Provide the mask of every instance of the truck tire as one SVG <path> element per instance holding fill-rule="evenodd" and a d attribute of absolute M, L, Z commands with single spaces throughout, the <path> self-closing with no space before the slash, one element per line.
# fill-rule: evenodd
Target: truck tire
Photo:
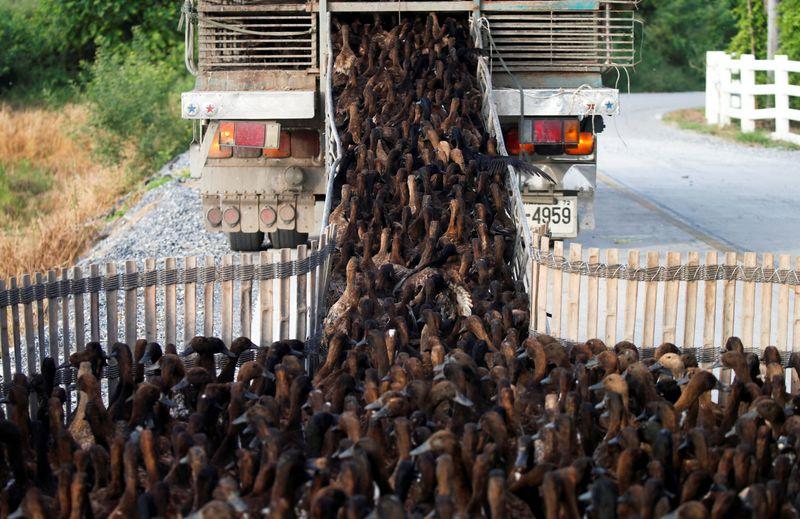
<path fill-rule="evenodd" d="M 308 237 L 308 233 L 299 233 L 294 230 L 279 230 L 274 232 L 269 233 L 271 244 L 273 249 L 290 248 L 294 248 L 307 242 Z"/>
<path fill-rule="evenodd" d="M 265 234 L 262 232 L 245 233 L 241 232 L 233 232 L 229 234 L 230 247 L 233 251 L 240 252 L 255 252 L 261 250 Z"/>

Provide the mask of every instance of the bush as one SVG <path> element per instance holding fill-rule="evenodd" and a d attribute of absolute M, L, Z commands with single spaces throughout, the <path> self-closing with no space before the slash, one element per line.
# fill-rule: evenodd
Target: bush
<path fill-rule="evenodd" d="M 190 136 L 191 126 L 180 118 L 180 93 L 192 88 L 192 78 L 185 71 L 182 56 L 182 46 L 173 48 L 166 57 L 157 55 L 148 45 L 146 36 L 138 34 L 130 45 L 101 47 L 90 69 L 91 78 L 87 85 L 86 93 L 92 107 L 91 124 L 97 131 L 98 150 L 108 159 L 118 161 L 124 156 L 131 156 L 134 160 L 134 169 L 141 171 L 162 165 L 187 146 Z"/>
<path fill-rule="evenodd" d="M 674 0 L 667 2 L 656 0 L 644 0 L 640 5 L 640 14 L 644 20 L 641 62 L 632 74 L 633 90 L 638 91 L 675 91 L 698 90 L 703 88 L 705 71 L 705 52 L 709 50 L 723 50 L 735 32 L 735 19 L 730 10 L 732 0 Z M 620 88 L 625 89 L 625 85 L 621 83 Z"/>

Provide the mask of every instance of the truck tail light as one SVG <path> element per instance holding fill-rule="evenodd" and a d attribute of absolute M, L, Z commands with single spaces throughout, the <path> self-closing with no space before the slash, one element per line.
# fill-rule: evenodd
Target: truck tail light
<path fill-rule="evenodd" d="M 235 123 L 235 145 L 239 147 L 262 148 L 265 146 L 266 134 L 266 127 L 263 123 L 243 122 Z"/>
<path fill-rule="evenodd" d="M 226 158 L 230 158 L 233 153 L 233 148 L 226 146 L 225 147 L 221 146 L 221 129 L 214 135 L 209 152 L 208 157 L 213 159 Z"/>
<path fill-rule="evenodd" d="M 281 131 L 280 138 L 279 147 L 276 149 L 264 148 L 263 152 L 264 158 L 285 158 L 291 156 L 292 148 L 292 141 L 289 132 Z"/>
<path fill-rule="evenodd" d="M 559 119 L 535 119 L 533 122 L 533 140 L 534 144 L 562 144 L 564 133 L 563 120 Z"/>
<path fill-rule="evenodd" d="M 505 131 L 505 143 L 507 152 L 511 155 L 519 155 L 521 151 L 529 154 L 533 154 L 535 149 L 534 145 L 531 143 L 520 143 L 518 130 L 515 126 Z"/>
<path fill-rule="evenodd" d="M 223 217 L 222 212 L 219 207 L 212 207 L 207 211 L 206 217 L 210 225 L 214 227 L 218 227 L 222 222 Z"/>
<path fill-rule="evenodd" d="M 231 122 L 221 122 L 218 130 L 219 138 L 219 142 L 220 146 L 233 146 L 235 143 L 235 123 Z"/>
<path fill-rule="evenodd" d="M 594 134 L 591 132 L 580 132 L 578 145 L 564 147 L 566 154 L 573 155 L 590 155 L 594 150 Z"/>
<path fill-rule="evenodd" d="M 569 119 L 563 121 L 564 127 L 564 137 L 563 135 L 564 144 L 568 147 L 578 145 L 580 141 L 579 135 L 580 133 L 580 122 L 576 119 Z"/>
<path fill-rule="evenodd" d="M 319 156 L 320 146 L 320 135 L 317 131 L 311 130 L 296 130 L 291 132 L 291 150 L 293 158 L 313 158 Z"/>

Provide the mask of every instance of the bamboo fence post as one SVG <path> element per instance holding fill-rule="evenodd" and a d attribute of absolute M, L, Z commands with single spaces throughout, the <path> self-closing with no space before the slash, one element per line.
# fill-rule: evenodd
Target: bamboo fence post
<path fill-rule="evenodd" d="M 38 371 L 37 369 L 35 327 L 32 302 L 27 296 L 20 298 L 23 303 L 23 311 L 25 335 L 28 375 L 31 376 Z M 22 279 L 23 294 L 32 294 L 32 285 L 30 275 L 25 274 Z M 36 398 L 30 398 L 31 408 L 34 415 L 36 410 L 35 402 Z"/>
<path fill-rule="evenodd" d="M 580 293 L 582 273 L 569 273 L 568 284 L 567 321 L 567 338 L 572 341 L 578 341 L 580 318 Z M 582 246 L 577 243 L 571 243 L 569 250 L 569 259 L 571 263 L 581 262 L 582 258 Z"/>
<path fill-rule="evenodd" d="M 685 310 L 683 346 L 686 348 L 690 347 L 694 348 L 696 344 L 697 302 L 698 288 L 698 281 L 688 281 L 685 287 L 686 301 Z M 687 265 L 690 269 L 699 266 L 699 252 L 688 252 Z"/>
<path fill-rule="evenodd" d="M 549 286 L 548 281 L 548 274 L 550 269 L 543 262 L 540 266 L 539 275 L 537 302 L 537 326 L 536 331 L 541 334 L 548 334 L 547 323 L 547 315 L 548 293 Z M 543 255 L 549 254 L 550 242 L 548 236 L 542 236 L 540 244 L 540 250 Z"/>
<path fill-rule="evenodd" d="M 589 276 L 587 280 L 587 324 L 586 339 L 598 338 L 598 309 L 599 287 L 599 278 L 595 276 Z M 599 248 L 590 248 L 588 251 L 588 264 L 590 269 L 599 264 L 599 260 L 600 252 Z"/>
<path fill-rule="evenodd" d="M 658 286 L 659 282 L 652 280 L 648 272 L 648 279 L 645 283 L 645 299 L 642 348 L 648 347 L 654 348 L 657 300 Z M 646 258 L 646 266 L 648 270 L 658 268 L 660 259 L 657 251 L 648 251 Z"/>
<path fill-rule="evenodd" d="M 198 273 L 197 270 L 197 257 L 185 257 L 184 264 L 185 281 L 184 284 L 184 334 L 183 332 L 184 345 L 188 344 L 191 339 L 196 335 L 197 329 L 196 325 L 197 309 L 197 286 L 196 282 Z M 194 271 L 194 276 L 190 278 L 189 271 Z"/>
<path fill-rule="evenodd" d="M 281 277 L 279 280 L 279 294 L 278 298 L 279 310 L 279 338 L 282 340 L 290 338 L 289 333 L 290 333 L 289 326 L 290 317 L 289 313 L 290 297 L 290 279 L 287 277 Z M 291 249 L 281 249 L 280 254 L 280 262 L 285 264 L 291 261 Z"/>
<path fill-rule="evenodd" d="M 138 303 L 136 284 L 131 284 L 130 280 L 136 275 L 138 271 L 136 262 L 133 260 L 127 260 L 125 263 L 125 273 L 127 278 L 125 292 L 125 342 L 131 348 L 133 348 L 137 339 Z"/>
<path fill-rule="evenodd" d="M 221 338 L 225 345 L 230 347 L 232 340 L 233 304 L 233 278 L 227 274 L 234 268 L 233 254 L 226 254 L 222 259 L 221 294 Z"/>
<path fill-rule="evenodd" d="M 84 350 L 86 345 L 85 334 L 85 321 L 84 296 L 81 290 L 74 290 L 74 295 L 73 299 L 75 324 L 75 334 L 76 348 L 79 352 Z M 83 273 L 81 268 L 77 266 L 73 268 L 73 283 L 79 287 L 86 284 L 83 278 Z"/>
<path fill-rule="evenodd" d="M 253 283 L 252 279 L 245 279 L 246 276 L 243 275 L 240 285 L 240 315 L 241 335 L 249 339 L 253 337 L 252 330 L 252 291 Z M 252 265 L 253 263 L 251 254 L 243 254 L 241 257 L 241 263 L 244 275 L 244 270 L 252 271 Z"/>
<path fill-rule="evenodd" d="M 212 337 L 214 334 L 214 293 L 216 280 L 210 280 L 206 281 L 204 278 L 204 331 L 203 335 L 207 337 Z M 207 256 L 205 259 L 205 270 L 216 268 L 216 263 L 213 256 Z"/>
<path fill-rule="evenodd" d="M 56 271 L 51 269 L 47 273 L 48 293 L 48 306 L 47 310 L 48 316 L 48 336 L 49 353 L 58 366 L 59 363 L 58 338 L 58 298 L 49 296 L 54 293 L 50 291 L 57 287 L 57 276 Z M 0 318 L 4 318 L 4 315 L 0 315 Z M 68 360 L 64 358 L 64 363 Z M 4 289 L 4 285 L 1 289 L 0 290 Z"/>
<path fill-rule="evenodd" d="M 308 291 L 310 295 L 309 302 L 310 333 L 316 334 L 318 330 L 318 325 L 317 306 L 318 302 L 316 297 L 317 291 L 317 268 L 309 268 L 309 286 Z M 311 242 L 312 257 L 316 257 L 320 254 L 319 249 L 319 242 L 315 240 Z"/>
<path fill-rule="evenodd" d="M 742 333 L 741 338 L 744 344 L 751 348 L 754 344 L 755 301 L 755 291 L 756 285 L 755 281 L 751 280 L 743 282 L 742 306 L 743 304 L 742 315 Z M 750 274 L 757 264 L 757 256 L 755 252 L 745 252 L 743 263 L 746 272 Z"/>
<path fill-rule="evenodd" d="M 45 328 L 44 291 L 45 293 L 44 278 L 43 273 L 35 273 L 35 283 L 36 287 L 35 291 L 36 305 L 37 335 L 38 341 L 40 362 L 44 360 L 45 357 L 49 356 L 48 352 Z"/>
<path fill-rule="evenodd" d="M 771 344 L 772 316 L 773 282 L 769 281 L 765 281 L 761 286 L 761 309 L 760 332 L 760 346 L 757 348 L 752 344 L 747 347 L 754 348 L 754 351 L 761 351 Z M 767 270 L 772 271 L 774 268 L 774 256 L 770 253 L 764 253 L 762 260 L 762 266 L 766 274 Z"/>
<path fill-rule="evenodd" d="M 715 340 L 716 307 L 717 293 L 717 280 L 706 280 L 704 290 L 704 313 L 703 336 L 703 349 L 710 349 L 714 348 Z M 718 258 L 716 252 L 708 252 L 706 255 L 706 266 L 711 267 L 717 267 Z"/>
<path fill-rule="evenodd" d="M 626 283 L 626 295 L 625 306 L 624 323 L 623 340 L 631 342 L 635 342 L 635 336 L 638 296 L 638 280 L 634 279 L 629 279 Z M 629 272 L 633 272 L 638 268 L 639 264 L 640 253 L 638 249 L 628 251 L 628 266 Z"/>
<path fill-rule="evenodd" d="M 62 320 L 62 336 L 63 342 L 62 349 L 65 363 L 67 363 L 71 354 L 70 333 L 70 312 L 69 305 L 70 299 L 69 294 L 69 290 L 63 290 L 67 293 L 61 298 Z M 60 273 L 61 277 L 60 283 L 62 287 L 69 288 L 70 282 L 67 268 L 63 268 Z M 68 417 L 71 409 L 71 397 L 72 391 L 68 388 L 71 381 L 67 381 L 66 385 L 66 412 Z M 71 369 L 67 367 L 67 372 L 71 374 Z"/>
<path fill-rule="evenodd" d="M 606 280 L 606 303 L 605 342 L 609 347 L 614 345 L 617 341 L 618 303 L 618 279 L 614 277 L 608 277 Z M 619 249 L 608 249 L 606 252 L 606 264 L 610 269 L 612 265 L 619 265 Z"/>
<path fill-rule="evenodd" d="M 149 278 L 157 273 L 155 258 L 147 258 L 144 265 L 145 271 L 144 303 L 145 317 L 145 338 L 147 342 L 155 342 L 157 339 L 157 296 L 156 292 L 157 284 L 152 284 Z"/>
<path fill-rule="evenodd" d="M 260 280 L 259 285 L 259 310 L 261 319 L 260 322 L 261 328 L 259 345 L 263 347 L 270 346 L 274 339 L 273 324 L 274 278 L 265 278 Z M 272 251 L 262 251 L 259 259 L 263 275 L 265 271 L 270 265 Z"/>
<path fill-rule="evenodd" d="M 563 293 L 563 271 L 560 267 L 553 270 L 553 287 L 552 294 L 554 299 L 552 305 L 551 316 L 551 335 L 561 338 L 562 305 Z M 556 241 L 554 244 L 554 256 L 557 262 L 563 261 L 563 241 Z"/>
<path fill-rule="evenodd" d="M 165 330 L 164 335 L 165 344 L 176 344 L 177 338 L 177 275 L 173 278 L 167 278 L 166 281 L 173 281 L 164 284 L 164 298 Z M 173 257 L 165 259 L 165 267 L 166 273 L 177 273 L 177 260 Z"/>
<path fill-rule="evenodd" d="M 789 316 L 789 286 L 784 282 L 779 285 L 778 290 L 777 328 L 777 334 L 776 345 L 779 349 L 784 351 L 788 350 Z M 779 262 L 778 267 L 782 270 L 787 270 L 791 269 L 791 256 L 783 254 L 779 256 Z"/>
<path fill-rule="evenodd" d="M 529 251 L 529 263 L 528 274 L 530 278 L 529 307 L 529 329 L 534 332 L 537 328 L 537 322 L 538 312 L 537 308 L 539 285 L 539 263 L 533 260 L 533 251 L 539 248 L 541 238 L 537 231 L 532 234 L 532 242 L 531 246 L 533 250 Z"/>
<path fill-rule="evenodd" d="M 110 352 L 114 344 L 119 341 L 119 332 L 118 328 L 119 322 L 118 291 L 117 289 L 110 290 L 107 284 L 105 293 L 106 313 L 107 349 Z M 109 262 L 105 266 L 107 280 L 117 277 L 117 269 L 116 264 Z M 115 395 L 118 378 L 108 378 L 108 395 Z M 133 365 L 134 374 L 138 373 L 141 368 L 137 363 Z"/>
<path fill-rule="evenodd" d="M 734 335 L 735 304 L 736 300 L 736 279 L 732 278 L 724 282 L 723 287 L 723 310 L 722 339 L 721 344 L 724 344 L 728 338 Z M 725 267 L 736 267 L 737 263 L 737 256 L 735 252 L 727 252 L 725 255 Z"/>
<path fill-rule="evenodd" d="M 796 284 L 794 288 L 794 314 L 793 337 L 792 351 L 796 352 L 800 351 L 800 284 Z M 798 257 L 796 261 L 796 271 L 800 273 L 800 257 Z"/>
<path fill-rule="evenodd" d="M 90 335 L 91 341 L 100 342 L 100 319 L 99 315 L 100 311 L 99 296 L 99 285 L 95 290 L 93 287 L 90 291 L 90 302 L 89 306 L 90 310 Z M 99 278 L 99 266 L 96 264 L 91 264 L 89 269 L 89 275 L 91 280 L 95 280 Z"/>
<path fill-rule="evenodd" d="M 22 349 L 20 325 L 19 304 L 11 304 L 12 320 L 13 345 L 15 354 L 15 369 L 17 373 L 24 373 L 22 362 Z M 12 277 L 10 280 L 10 290 L 16 293 L 18 297 L 19 292 L 16 277 Z"/>
<path fill-rule="evenodd" d="M 8 325 L 8 321 L 7 306 L 0 306 L 0 347 L 2 350 L 2 357 L 3 379 L 4 383 L 10 383 L 12 375 L 11 370 L 11 362 L 9 348 Z M 0 291 L 6 291 L 6 285 L 5 280 L 0 279 Z"/>
<path fill-rule="evenodd" d="M 681 266 L 681 254 L 678 252 L 668 252 L 666 265 L 671 279 L 665 282 L 664 291 L 663 325 L 662 342 L 675 343 L 677 336 L 677 326 L 678 306 L 680 287 L 680 280 L 675 277 L 674 269 Z"/>
<path fill-rule="evenodd" d="M 295 330 L 296 339 L 303 341 L 307 340 L 307 323 L 308 315 L 307 292 L 307 279 L 308 277 L 306 273 L 299 273 L 295 276 L 296 290 L 296 309 L 296 332 Z M 301 245 L 297 247 L 297 260 L 298 264 L 306 263 L 308 256 L 307 245 Z M 297 272 L 303 272 L 299 268 Z"/>

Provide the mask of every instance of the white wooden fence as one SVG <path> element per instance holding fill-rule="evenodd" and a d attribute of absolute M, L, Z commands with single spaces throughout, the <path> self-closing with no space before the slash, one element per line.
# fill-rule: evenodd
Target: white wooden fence
<path fill-rule="evenodd" d="M 756 130 L 756 120 L 774 120 L 774 130 L 772 138 L 800 144 L 800 133 L 791 132 L 791 122 L 800 123 L 800 110 L 791 108 L 790 97 L 800 98 L 800 61 L 790 61 L 786 55 L 778 55 L 772 60 L 760 60 L 751 55 L 742 55 L 738 60 L 724 52 L 713 51 L 707 52 L 706 95 L 705 115 L 708 123 L 723 126 L 729 125 L 732 119 L 739 119 L 742 132 L 748 133 Z M 774 96 L 774 106 L 758 108 L 756 100 L 758 96 Z M 757 71 L 769 72 L 769 84 L 757 84 Z"/>

